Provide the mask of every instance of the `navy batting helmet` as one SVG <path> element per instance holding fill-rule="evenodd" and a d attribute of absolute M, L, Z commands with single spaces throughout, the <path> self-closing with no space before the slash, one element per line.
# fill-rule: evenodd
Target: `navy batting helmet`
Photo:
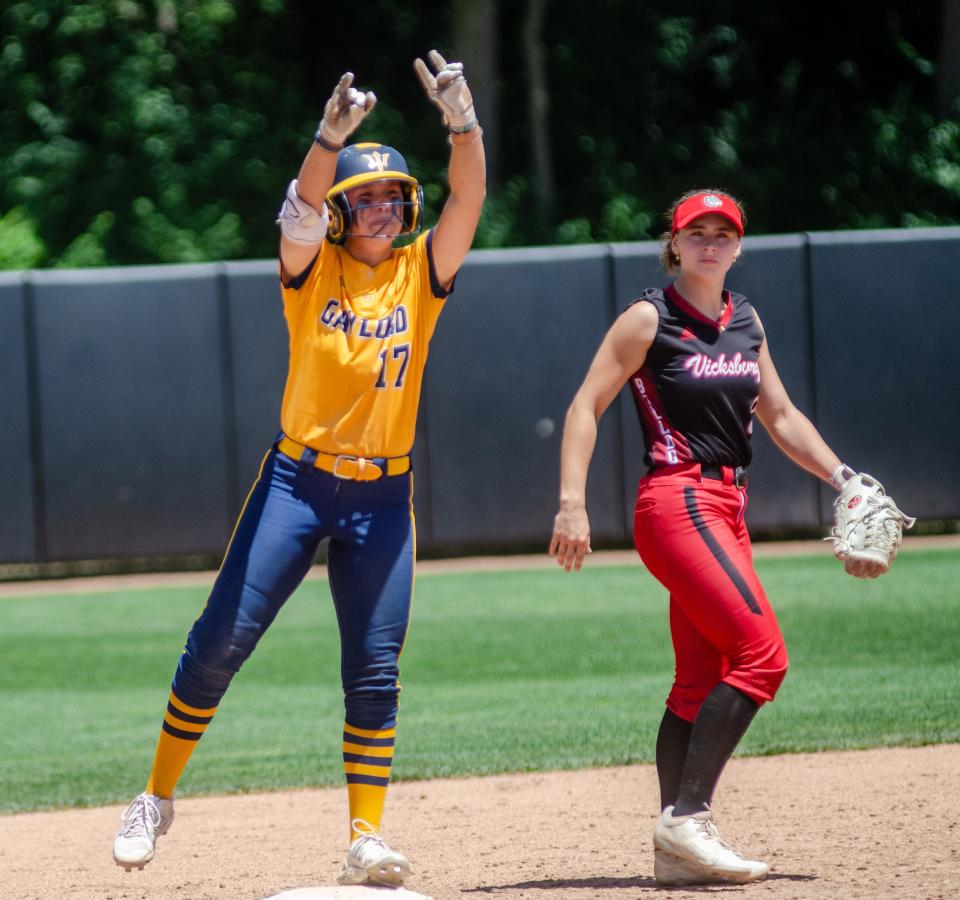
<path fill-rule="evenodd" d="M 410 173 L 403 157 L 396 149 L 379 143 L 359 143 L 343 148 L 338 155 L 334 183 L 326 197 L 330 220 L 327 237 L 333 244 L 343 244 L 354 221 L 354 210 L 350 207 L 345 191 L 361 185 L 377 181 L 388 180 L 399 182 L 404 197 L 401 234 L 415 234 L 420 230 L 422 222 L 423 198 L 422 187 Z"/>

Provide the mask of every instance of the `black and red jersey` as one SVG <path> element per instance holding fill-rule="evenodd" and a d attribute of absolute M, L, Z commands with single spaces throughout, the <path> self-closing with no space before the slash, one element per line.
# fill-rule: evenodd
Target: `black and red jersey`
<path fill-rule="evenodd" d="M 671 284 L 665 291 L 649 288 L 633 303 L 645 301 L 655 306 L 659 317 L 658 329 L 643 366 L 629 380 L 643 429 L 646 448 L 644 460 L 651 467 L 695 462 L 746 467 L 752 459 L 751 441 L 752 423 L 760 386 L 758 355 L 764 337 L 747 297 L 724 290 L 725 306 L 719 321 L 710 320 L 686 301 Z"/>

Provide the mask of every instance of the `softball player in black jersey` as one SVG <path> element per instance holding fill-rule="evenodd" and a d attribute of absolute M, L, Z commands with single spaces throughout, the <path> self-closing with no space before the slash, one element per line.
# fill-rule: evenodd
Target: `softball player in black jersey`
<path fill-rule="evenodd" d="M 760 319 L 746 298 L 724 289 L 725 276 L 740 254 L 745 219 L 740 202 L 720 190 L 698 190 L 682 196 L 667 213 L 671 228 L 663 237 L 663 266 L 678 278 L 664 291 L 649 289 L 624 311 L 610 329 L 568 411 L 561 452 L 561 491 L 550 551 L 567 571 L 580 568 L 591 545 L 584 486 L 601 416 L 623 386 L 629 382 L 644 431 L 648 472 L 640 481 L 635 512 L 635 544 L 646 567 L 670 592 L 670 623 L 677 669 L 658 735 L 656 753 L 662 812 L 654 833 L 655 873 L 658 883 L 749 882 L 766 876 L 768 864 L 743 857 L 721 841 L 709 807 L 719 776 L 760 705 L 773 699 L 787 671 L 788 658 L 776 618 L 755 572 L 744 517 L 753 416 L 757 415 L 782 451 L 803 468 L 836 486 L 850 474 L 807 418 L 790 401 L 771 359 Z"/>

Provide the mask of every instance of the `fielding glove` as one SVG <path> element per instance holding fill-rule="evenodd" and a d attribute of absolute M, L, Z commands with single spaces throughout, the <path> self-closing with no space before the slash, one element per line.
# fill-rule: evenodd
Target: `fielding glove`
<path fill-rule="evenodd" d="M 315 136 L 319 143 L 328 145 L 328 149 L 337 149 L 344 144 L 349 135 L 357 128 L 376 103 L 377 99 L 374 93 L 361 91 L 352 87 L 354 74 L 348 71 L 341 78 L 332 95 L 326 104 L 323 116 Z"/>
<path fill-rule="evenodd" d="M 892 498 L 886 495 L 882 484 L 868 474 L 860 473 L 845 480 L 834 504 L 834 523 L 831 535 L 824 539 L 833 543 L 834 555 L 843 562 L 846 573 L 859 578 L 874 578 L 886 573 L 896 556 L 902 540 L 902 530 L 913 526 L 915 519 L 906 515 L 898 509 Z"/>
<path fill-rule="evenodd" d="M 458 62 L 448 62 L 435 50 L 431 50 L 427 56 L 436 71 L 436 75 L 432 74 L 426 64 L 418 57 L 414 62 L 414 68 L 428 97 L 442 112 L 444 122 L 450 131 L 454 133 L 468 132 L 478 125 L 474 110 L 473 99 L 463 74 L 463 64 Z"/>

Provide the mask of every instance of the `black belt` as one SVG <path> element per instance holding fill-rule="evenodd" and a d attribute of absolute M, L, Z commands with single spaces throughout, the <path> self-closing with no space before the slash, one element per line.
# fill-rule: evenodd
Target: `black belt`
<path fill-rule="evenodd" d="M 733 483 L 738 487 L 745 487 L 748 481 L 746 468 L 738 466 L 736 467 L 726 467 L 716 464 L 701 464 L 701 474 L 702 478 L 724 481 L 724 468 L 733 468 Z"/>

